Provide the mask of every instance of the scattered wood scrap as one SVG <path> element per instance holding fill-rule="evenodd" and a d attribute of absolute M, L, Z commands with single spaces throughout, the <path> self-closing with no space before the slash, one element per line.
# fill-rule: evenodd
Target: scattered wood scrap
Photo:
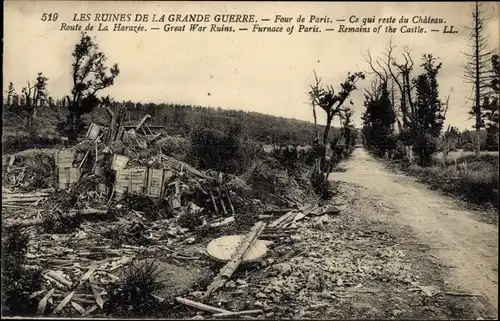
<path fill-rule="evenodd" d="M 36 192 L 34 193 L 2 193 L 2 207 L 9 207 L 9 205 L 24 206 L 39 202 L 51 195 L 47 192 Z"/>
<path fill-rule="evenodd" d="M 67 213 L 60 214 L 62 218 L 69 218 L 77 216 L 103 215 L 108 215 L 109 211 L 108 210 L 90 209 L 84 209 L 80 210 L 73 210 Z M 10 227 L 14 226 L 19 227 L 27 227 L 31 226 L 40 225 L 45 221 L 42 217 L 37 219 L 21 220 L 15 220 L 4 223 L 6 227 Z"/>

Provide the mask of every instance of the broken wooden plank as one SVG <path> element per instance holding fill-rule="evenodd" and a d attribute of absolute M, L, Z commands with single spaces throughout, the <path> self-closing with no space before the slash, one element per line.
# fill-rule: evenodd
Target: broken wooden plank
<path fill-rule="evenodd" d="M 68 287 L 69 288 L 72 286 L 72 282 L 68 280 L 59 272 L 53 270 L 49 270 L 46 274 L 48 276 L 57 281 L 64 286 Z"/>
<path fill-rule="evenodd" d="M 78 168 L 82 168 L 83 165 L 87 159 L 90 152 L 90 150 L 87 150 L 87 151 L 84 156 L 78 167 Z"/>
<path fill-rule="evenodd" d="M 136 133 L 150 117 L 151 119 L 151 115 L 150 114 L 146 114 L 140 121 L 136 126 L 135 129 Z"/>
<path fill-rule="evenodd" d="M 168 162 L 177 164 L 178 166 L 183 168 L 185 170 L 191 174 L 192 174 L 204 179 L 209 179 L 209 177 L 188 164 L 182 161 L 176 159 L 172 157 L 165 155 L 161 155 L 161 157 L 168 161 Z"/>
<path fill-rule="evenodd" d="M 75 211 L 71 211 L 68 213 L 64 213 L 60 216 L 64 218 L 69 218 L 82 215 L 82 216 L 91 215 L 107 215 L 109 210 L 86 209 Z M 8 227 L 16 226 L 17 227 L 26 227 L 38 225 L 42 224 L 44 220 L 43 218 L 39 219 L 17 220 L 9 221 L 5 222 L 5 226 Z"/>
<path fill-rule="evenodd" d="M 54 310 L 52 313 L 55 314 L 59 313 L 71 300 L 75 292 L 76 291 L 73 291 L 67 295 L 58 305 Z"/>
<path fill-rule="evenodd" d="M 222 195 L 220 188 L 217 188 L 217 190 L 219 197 L 220 203 L 221 203 L 224 214 L 226 217 L 228 214 L 228 213 L 226 209 Z"/>
<path fill-rule="evenodd" d="M 199 309 L 205 311 L 215 313 L 219 313 L 224 314 L 231 313 L 231 311 L 215 307 L 205 304 L 188 299 L 180 297 L 176 297 L 176 301 L 182 304 Z"/>
<path fill-rule="evenodd" d="M 127 165 L 130 159 L 129 157 L 122 155 L 114 154 L 113 157 L 111 167 L 112 170 L 119 171 L 125 168 Z"/>
<path fill-rule="evenodd" d="M 247 235 L 227 235 L 212 240 L 206 247 L 206 253 L 212 258 L 216 260 L 223 261 L 230 261 L 241 246 Z M 252 243 L 251 247 L 246 251 L 245 255 L 241 258 L 241 262 L 247 262 L 260 260 L 267 252 L 267 247 L 264 241 L 259 239 Z"/>
<path fill-rule="evenodd" d="M 46 197 L 47 196 L 36 196 L 32 197 L 24 197 L 6 198 L 2 198 L 2 202 L 11 203 L 27 203 L 34 202 Z"/>
<path fill-rule="evenodd" d="M 223 286 L 228 279 L 229 279 L 240 264 L 243 258 L 248 250 L 258 238 L 264 229 L 266 225 L 264 222 L 260 221 L 261 222 L 256 223 L 237 250 L 230 261 L 223 267 L 213 281 L 209 286 L 204 294 L 205 297 L 210 294 L 214 291 Z"/>
<path fill-rule="evenodd" d="M 450 296 L 455 296 L 472 297 L 480 297 L 483 295 L 471 293 L 450 292 L 441 292 L 442 294 Z"/>
<path fill-rule="evenodd" d="M 254 314 L 262 314 L 264 310 L 258 309 L 254 310 L 246 310 L 233 312 L 225 313 L 217 313 L 212 315 L 212 317 L 228 317 L 245 315 Z"/>
<path fill-rule="evenodd" d="M 55 290 L 53 287 L 42 299 L 39 303 L 38 306 L 36 314 L 39 315 L 45 314 L 44 313 L 46 308 L 47 302 L 52 295 L 54 294 Z"/>
<path fill-rule="evenodd" d="M 230 205 L 231 212 L 234 216 L 235 212 L 232 202 L 228 188 L 226 186 L 225 190 L 229 205 Z"/>
<path fill-rule="evenodd" d="M 219 216 L 219 211 L 217 206 L 215 200 L 214 196 L 211 190 L 209 191 L 210 197 L 211 199 L 213 204 L 214 210 L 217 216 L 218 214 Z"/>
<path fill-rule="evenodd" d="M 271 228 L 279 226 L 279 225 L 287 220 L 291 217 L 296 217 L 294 216 L 298 213 L 293 210 L 292 210 L 271 223 L 270 225 L 269 223 L 269 227 L 271 227 Z"/>
<path fill-rule="evenodd" d="M 210 227 L 216 227 L 228 225 L 234 222 L 235 220 L 234 216 L 231 216 L 221 221 L 215 222 L 210 224 Z"/>
<path fill-rule="evenodd" d="M 49 193 L 21 193 L 11 194 L 3 193 L 2 196 L 2 200 L 16 199 L 27 198 L 40 197 L 44 197 L 49 196 Z"/>
<path fill-rule="evenodd" d="M 294 214 L 289 216 L 277 225 L 276 227 L 280 228 L 284 228 L 288 225 L 294 222 L 295 218 L 299 215 L 304 213 L 301 212 L 293 212 Z"/>

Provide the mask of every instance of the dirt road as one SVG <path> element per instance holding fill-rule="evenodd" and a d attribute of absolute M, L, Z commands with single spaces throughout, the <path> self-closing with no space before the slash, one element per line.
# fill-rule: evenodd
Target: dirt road
<path fill-rule="evenodd" d="M 465 210 L 456 201 L 431 190 L 407 176 L 390 172 L 380 161 L 375 159 L 362 148 L 357 148 L 351 158 L 343 164 L 345 171 L 330 173 L 330 181 L 341 181 L 359 186 L 359 194 L 357 208 L 367 220 L 382 222 L 395 231 L 402 233 L 410 233 L 404 238 L 416 240 L 430 249 L 429 255 L 437 259 L 442 268 L 441 273 L 445 281 L 446 291 L 476 293 L 481 295 L 480 304 L 493 316 L 498 316 L 498 231 L 496 226 L 484 223 L 476 218 L 482 214 Z"/>

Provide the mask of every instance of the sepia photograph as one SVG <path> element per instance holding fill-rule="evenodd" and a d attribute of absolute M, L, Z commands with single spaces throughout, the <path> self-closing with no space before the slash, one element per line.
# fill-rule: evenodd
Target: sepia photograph
<path fill-rule="evenodd" d="M 3 318 L 154 319 L 222 320 L 241 319 L 498 320 L 498 224 L 499 194 L 500 8 L 498 2 L 164 1 L 5 0 L 4 6 L 2 142 L 2 270 L 1 305 Z"/>

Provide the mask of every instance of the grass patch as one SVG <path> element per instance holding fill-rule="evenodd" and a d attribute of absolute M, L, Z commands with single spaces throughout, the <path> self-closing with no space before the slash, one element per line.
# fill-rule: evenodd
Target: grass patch
<path fill-rule="evenodd" d="M 498 165 L 498 156 L 486 154 L 477 159 L 472 155 L 463 156 L 456 160 L 459 164 L 467 162 L 466 168 L 453 165 L 444 166 L 441 164 L 428 167 L 421 167 L 415 164 L 399 166 L 402 170 L 414 176 L 418 177 L 420 181 L 430 185 L 433 188 L 450 194 L 459 196 L 470 202 L 480 205 L 491 203 L 497 210 L 499 206 L 498 197 L 498 186 L 499 182 Z"/>

